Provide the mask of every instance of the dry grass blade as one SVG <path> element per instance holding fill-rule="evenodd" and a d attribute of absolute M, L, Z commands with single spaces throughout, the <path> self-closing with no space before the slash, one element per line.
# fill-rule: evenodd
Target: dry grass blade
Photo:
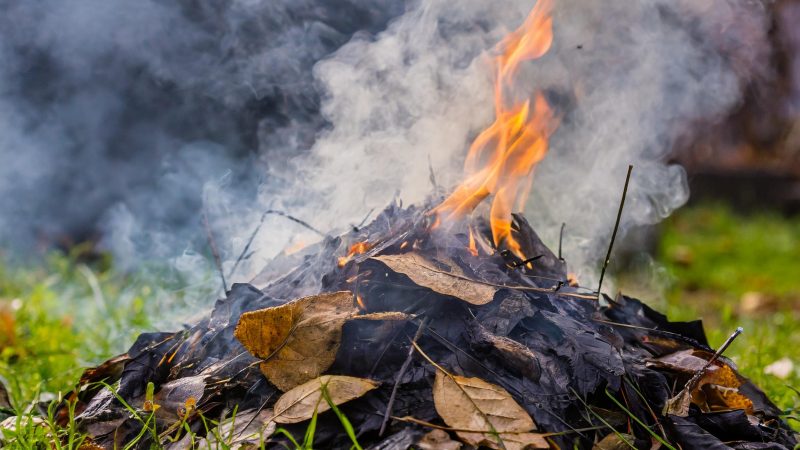
<path fill-rule="evenodd" d="M 455 297 L 474 305 L 482 305 L 492 301 L 499 288 L 479 281 L 473 280 L 466 276 L 456 263 L 448 259 L 430 260 L 415 252 L 401 254 L 377 256 L 373 258 L 383 263 L 393 271 L 406 275 L 416 284 L 430 289 L 441 294 Z"/>
<path fill-rule="evenodd" d="M 343 324 L 358 312 L 353 305 L 352 292 L 344 291 L 302 298 L 281 306 L 246 313 L 242 315 L 235 331 L 236 338 L 254 355 L 265 360 L 261 365 L 261 369 L 270 382 L 284 392 L 319 376 L 332 365 L 341 342 Z"/>
<path fill-rule="evenodd" d="M 326 390 L 332 403 L 338 405 L 357 398 L 378 387 L 378 383 L 368 379 L 354 377 L 333 375 L 325 375 L 307 382 L 283 394 L 274 405 L 274 422 L 285 424 L 296 423 L 311 419 L 315 412 L 319 414 L 331 408 L 330 404 L 323 398 L 323 386 Z"/>

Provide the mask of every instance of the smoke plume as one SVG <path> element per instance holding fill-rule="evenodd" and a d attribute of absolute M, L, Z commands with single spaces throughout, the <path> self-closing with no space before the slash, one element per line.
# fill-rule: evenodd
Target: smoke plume
<path fill-rule="evenodd" d="M 1 2 L 0 35 L 0 204 L 0 240 L 23 247 L 41 236 L 104 230 L 103 242 L 123 261 L 175 257 L 188 269 L 206 243 L 199 212 L 203 203 L 229 270 L 266 207 L 284 210 L 325 231 L 345 228 L 398 195 L 406 203 L 420 202 L 431 193 L 429 163 L 440 185 L 452 187 L 461 175 L 461 163 L 471 139 L 493 119 L 491 48 L 522 22 L 534 3 L 530 0 L 421 0 L 408 5 L 388 0 L 200 0 L 127 2 L 83 0 L 74 2 Z M 549 244 L 556 245 L 560 223 L 567 223 L 564 254 L 585 282 L 592 280 L 609 238 L 627 164 L 635 165 L 622 230 L 658 221 L 688 199 L 685 171 L 663 163 L 678 137 L 698 131 L 695 124 L 722 116 L 739 102 L 743 83 L 763 64 L 767 14 L 759 2 L 724 0 L 676 0 L 609 1 L 555 0 L 554 45 L 547 55 L 524 66 L 516 92 L 542 91 L 562 116 L 548 155 L 537 170 L 526 214 Z M 238 267 L 233 281 L 248 280 L 270 258 L 285 247 L 317 237 L 279 216 L 268 216 L 257 235 L 248 261 Z"/>

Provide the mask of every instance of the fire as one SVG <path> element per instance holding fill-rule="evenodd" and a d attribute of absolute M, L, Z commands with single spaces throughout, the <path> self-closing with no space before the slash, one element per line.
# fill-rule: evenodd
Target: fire
<path fill-rule="evenodd" d="M 478 252 L 474 235 L 472 228 L 473 227 L 470 227 L 469 232 L 469 237 L 468 250 L 472 255 L 477 257 L 478 256 Z"/>
<path fill-rule="evenodd" d="M 358 254 L 362 254 L 370 250 L 374 245 L 365 241 L 354 243 L 351 247 L 350 247 L 346 256 L 338 258 L 338 266 L 342 267 L 348 263 L 352 258 L 354 256 Z"/>
<path fill-rule="evenodd" d="M 465 179 L 452 194 L 432 211 L 437 214 L 433 227 L 437 227 L 441 220 L 455 220 L 465 217 L 486 197 L 493 196 L 490 212 L 490 223 L 495 246 L 503 244 L 518 257 L 525 259 L 519 244 L 512 234 L 511 225 L 513 208 L 521 209 L 525 202 L 532 182 L 534 168 L 544 157 L 548 149 L 548 139 L 557 126 L 557 121 L 546 100 L 540 93 L 535 94 L 533 99 L 522 100 L 509 98 L 506 91 L 512 86 L 519 67 L 522 62 L 539 58 L 547 52 L 552 42 L 552 0 L 539 0 L 522 26 L 504 38 L 498 45 L 499 54 L 495 59 L 496 71 L 494 104 L 496 120 L 476 137 L 471 145 L 464 165 Z"/>

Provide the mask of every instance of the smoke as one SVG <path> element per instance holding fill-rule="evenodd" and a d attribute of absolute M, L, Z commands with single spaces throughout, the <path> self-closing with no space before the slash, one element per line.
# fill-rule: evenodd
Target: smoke
<path fill-rule="evenodd" d="M 99 234 L 124 264 L 133 265 L 142 258 L 167 258 L 188 248 L 202 234 L 199 212 L 206 183 L 224 184 L 237 199 L 253 199 L 269 167 L 311 146 L 316 132 L 324 123 L 319 114 L 319 97 L 311 70 L 315 62 L 337 49 L 358 30 L 377 31 L 402 10 L 402 2 L 347 0 L 320 2 L 305 0 L 265 1 L 243 0 L 138 0 L 133 2 L 96 0 L 19 2 L 0 0 L 0 189 L 0 245 L 23 254 L 41 243 L 48 245 L 65 238 L 76 241 Z"/>
<path fill-rule="evenodd" d="M 675 2 L 671 0 L 585 2 L 581 0 L 555 1 L 554 46 L 543 58 L 526 64 L 517 90 L 531 93 L 541 89 L 562 115 L 562 124 L 553 137 L 550 152 L 536 171 L 533 193 L 525 213 L 550 245 L 556 245 L 561 222 L 567 223 L 563 253 L 584 282 L 594 282 L 609 240 L 628 164 L 635 165 L 621 230 L 657 222 L 686 201 L 689 195 L 684 169 L 664 163 L 677 138 L 696 131 L 696 123 L 718 119 L 739 103 L 744 82 L 763 62 L 767 15 L 760 4 L 720 0 Z M 424 0 L 375 37 L 357 37 L 314 68 L 324 92 L 322 112 L 331 126 L 319 136 L 310 154 L 293 161 L 291 172 L 299 174 L 318 223 L 356 222 L 367 210 L 380 206 L 397 193 L 407 203 L 419 202 L 432 191 L 428 179 L 428 159 L 440 180 L 450 187 L 460 176 L 460 166 L 471 138 L 493 119 L 491 48 L 501 37 L 520 24 L 532 6 L 531 1 L 509 0 L 497 2 Z"/>
<path fill-rule="evenodd" d="M 0 2 L 0 167 L 0 243 L 28 247 L 39 237 L 102 231 L 104 245 L 130 266 L 143 258 L 176 258 L 177 268 L 196 270 L 207 242 L 199 214 L 203 204 L 229 272 L 265 208 L 283 209 L 323 230 L 342 229 L 397 196 L 411 204 L 430 195 L 429 162 L 440 184 L 452 187 L 461 176 L 461 165 L 470 140 L 493 119 L 491 48 L 522 22 L 533 4 L 532 0 L 421 0 L 409 5 L 389 0 L 202 0 L 117 2 L 104 0 Z M 533 192 L 526 213 L 548 243 L 555 246 L 561 221 L 567 224 L 564 254 L 585 283 L 592 280 L 609 238 L 627 164 L 635 165 L 622 230 L 658 221 L 687 200 L 686 173 L 663 162 L 679 136 L 698 131 L 692 126 L 721 116 L 739 102 L 742 85 L 762 62 L 767 15 L 757 2 L 725 0 L 661 0 L 623 1 L 555 0 L 554 46 L 544 58 L 526 64 L 519 77 L 518 92 L 542 91 L 563 116 L 548 155 L 536 171 Z M 286 245 L 313 240 L 316 236 L 279 216 L 269 216 L 257 234 L 250 257 L 232 275 L 232 281 L 246 281 Z"/>

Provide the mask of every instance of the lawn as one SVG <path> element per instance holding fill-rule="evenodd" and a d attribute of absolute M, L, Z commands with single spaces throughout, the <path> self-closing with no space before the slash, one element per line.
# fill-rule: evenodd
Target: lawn
<path fill-rule="evenodd" d="M 746 331 L 725 353 L 738 364 L 742 373 L 754 380 L 790 415 L 800 406 L 800 396 L 788 386 L 800 387 L 800 369 L 794 367 L 784 379 L 765 372 L 765 367 L 784 358 L 800 366 L 800 335 L 796 325 L 800 316 L 800 218 L 786 218 L 773 214 L 738 215 L 723 206 L 706 206 L 683 209 L 660 226 L 661 237 L 654 263 L 635 273 L 622 274 L 620 284 L 623 290 L 636 294 L 676 320 L 704 319 L 711 346 L 718 346 L 739 325 Z M 69 390 L 83 368 L 126 350 L 137 334 L 154 326 L 150 318 L 164 316 L 165 308 L 174 311 L 196 293 L 180 290 L 181 280 L 174 277 L 119 273 L 109 257 L 102 257 L 87 264 L 81 248 L 76 248 L 70 255 L 53 254 L 33 265 L 0 265 L 0 374 L 18 410 L 37 398 L 47 400 Z M 149 270 L 149 274 L 169 271 Z M 4 413 L 0 407 L 0 421 Z"/>

